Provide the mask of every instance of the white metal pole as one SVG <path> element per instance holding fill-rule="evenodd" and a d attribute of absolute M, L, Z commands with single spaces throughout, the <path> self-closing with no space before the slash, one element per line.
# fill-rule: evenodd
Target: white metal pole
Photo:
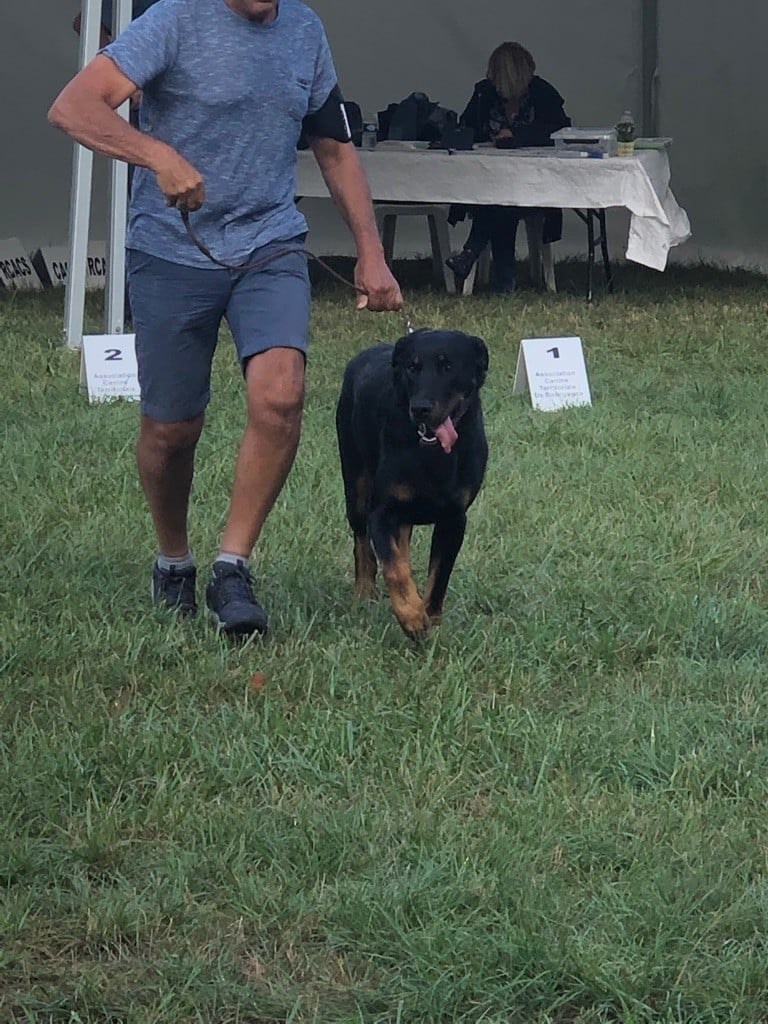
<path fill-rule="evenodd" d="M 642 0 L 642 106 L 641 131 L 644 136 L 654 137 L 658 135 L 660 130 L 659 113 L 659 0 Z"/>
<path fill-rule="evenodd" d="M 71 348 L 80 348 L 82 344 L 85 296 L 86 269 L 93 167 L 93 153 L 76 143 L 73 159 L 69 236 L 69 259 L 65 298 L 64 343 Z M 82 0 L 81 17 L 79 66 L 84 67 L 97 52 L 99 44 L 101 0 Z"/>
<path fill-rule="evenodd" d="M 112 160 L 110 170 L 107 269 L 105 304 L 105 334 L 123 334 L 125 315 L 125 251 L 128 175 L 128 166 L 124 161 Z M 116 0 L 112 36 L 117 36 L 131 20 L 132 0 Z M 118 113 L 126 120 L 129 116 L 130 103 L 126 103 L 119 108 Z"/>

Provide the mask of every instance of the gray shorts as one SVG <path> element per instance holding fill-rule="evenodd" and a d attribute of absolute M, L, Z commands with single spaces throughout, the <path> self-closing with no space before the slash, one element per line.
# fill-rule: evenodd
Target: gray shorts
<path fill-rule="evenodd" d="M 210 399 L 211 368 L 222 318 L 226 320 L 232 332 L 243 372 L 249 357 L 278 346 L 307 351 L 311 296 L 306 257 L 300 254 L 282 255 L 258 270 L 232 271 L 222 268 L 205 269 L 177 264 L 136 250 L 127 251 L 128 282 L 136 348 L 142 413 L 161 422 L 190 420 L 204 411 Z M 252 261 L 277 248 L 303 245 L 303 236 L 261 247 L 244 262 Z"/>

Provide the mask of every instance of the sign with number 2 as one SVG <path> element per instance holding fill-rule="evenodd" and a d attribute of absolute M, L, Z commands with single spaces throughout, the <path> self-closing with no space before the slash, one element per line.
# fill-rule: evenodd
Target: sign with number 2
<path fill-rule="evenodd" d="M 135 335 L 107 335 L 87 336 L 83 337 L 83 357 L 86 383 L 90 403 L 119 398 L 134 400 L 139 398 L 138 374 L 135 350 Z"/>

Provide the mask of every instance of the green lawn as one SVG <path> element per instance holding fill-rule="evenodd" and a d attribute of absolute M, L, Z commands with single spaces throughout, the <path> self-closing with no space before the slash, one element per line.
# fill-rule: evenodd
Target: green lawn
<path fill-rule="evenodd" d="M 683 1024 L 768 1022 L 768 620 L 766 584 L 768 500 L 766 280 L 755 275 L 673 267 L 663 275 L 619 267 L 616 294 L 585 305 L 582 267 L 565 265 L 560 294 L 454 299 L 430 290 L 421 266 L 402 270 L 414 324 L 455 326 L 484 336 L 492 357 L 484 397 L 491 461 L 449 589 L 443 625 L 421 647 L 406 640 L 385 601 L 359 604 L 352 599 L 352 544 L 345 521 L 332 418 L 343 366 L 354 351 L 401 333 L 400 317 L 354 312 L 352 294 L 318 276 L 304 434 L 294 470 L 268 524 L 254 565 L 258 594 L 270 613 L 271 637 L 238 648 L 219 638 L 204 617 L 183 625 L 151 611 L 148 594 L 155 543 L 134 468 L 135 404 L 88 405 L 78 386 L 79 356 L 61 347 L 62 294 L 28 298 L 0 293 L 0 537 L 0 1024 L 448 1024 Z M 190 524 L 202 578 L 217 547 L 243 415 L 242 389 L 228 343 L 217 354 L 214 397 L 199 454 Z M 543 414 L 511 394 L 520 339 L 575 334 L 584 340 L 593 407 Z M 414 557 L 423 579 L 429 538 L 417 530 Z M 99 330 L 99 298 L 88 305 L 89 330 Z"/>

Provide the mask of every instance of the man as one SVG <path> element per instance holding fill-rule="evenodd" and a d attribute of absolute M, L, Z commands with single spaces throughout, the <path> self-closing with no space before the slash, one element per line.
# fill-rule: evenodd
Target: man
<path fill-rule="evenodd" d="M 262 270 L 228 270 L 214 265 L 191 241 L 178 211 L 191 210 L 194 230 L 218 259 L 239 266 L 303 241 L 307 225 L 294 202 L 296 145 L 304 128 L 329 190 L 354 235 L 358 256 L 355 272 L 359 309 L 396 310 L 403 304 L 400 290 L 385 263 L 373 213 L 370 192 L 346 127 L 334 65 L 320 19 L 300 0 L 161 0 L 134 22 L 65 87 L 49 111 L 49 121 L 88 148 L 136 164 L 128 237 L 128 264 L 141 392 L 141 418 L 136 461 L 160 546 L 152 578 L 153 600 L 188 615 L 195 612 L 195 565 L 188 542 L 187 515 L 196 449 L 209 396 L 211 362 L 222 316 L 232 330 L 246 384 L 247 422 L 238 456 L 228 517 L 206 595 L 207 606 L 221 629 L 235 636 L 267 631 L 267 616 L 253 592 L 248 560 L 294 460 L 300 433 L 310 301 L 306 257 L 295 254 L 279 254 Z M 140 132 L 122 120 L 114 111 L 138 88 L 143 91 Z"/>

